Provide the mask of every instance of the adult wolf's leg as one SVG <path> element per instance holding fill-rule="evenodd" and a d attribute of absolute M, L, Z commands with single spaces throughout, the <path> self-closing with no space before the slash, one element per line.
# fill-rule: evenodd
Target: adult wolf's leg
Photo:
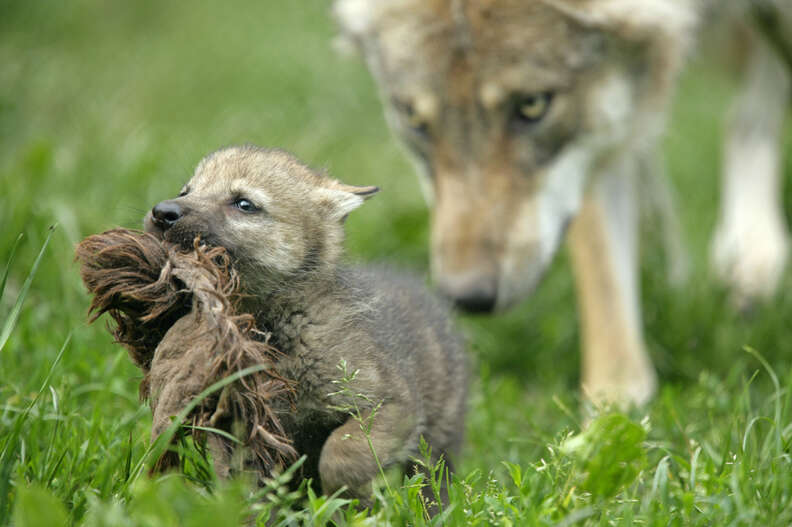
<path fill-rule="evenodd" d="M 570 230 L 570 243 L 577 286 L 582 333 L 582 387 L 584 395 L 594 403 L 642 404 L 652 397 L 656 389 L 656 375 L 645 349 L 641 322 L 637 268 L 637 199 L 635 193 L 634 162 L 625 159 L 622 164 L 596 181 Z"/>
<path fill-rule="evenodd" d="M 732 285 L 738 302 L 742 304 L 756 297 L 769 296 L 774 292 L 787 261 L 789 246 L 789 234 L 784 219 L 781 201 L 781 136 L 790 96 L 790 74 L 785 64 L 771 47 L 757 35 L 748 44 L 749 50 L 746 75 L 741 92 L 736 99 L 726 140 L 720 212 L 712 246 L 712 264 L 719 277 Z"/>

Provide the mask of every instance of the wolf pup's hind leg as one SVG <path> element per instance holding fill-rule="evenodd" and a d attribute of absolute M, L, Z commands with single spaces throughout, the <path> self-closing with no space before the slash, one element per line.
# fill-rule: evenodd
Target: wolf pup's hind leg
<path fill-rule="evenodd" d="M 418 436 L 416 424 L 409 417 L 415 413 L 406 410 L 402 405 L 389 403 L 380 407 L 374 414 L 361 415 L 362 423 L 354 417 L 350 417 L 344 424 L 333 431 L 323 446 L 319 462 L 319 470 L 323 493 L 330 495 L 346 485 L 348 495 L 365 501 L 371 494 L 370 484 L 378 474 L 380 468 L 385 469 L 403 461 L 405 450 L 417 452 Z"/>

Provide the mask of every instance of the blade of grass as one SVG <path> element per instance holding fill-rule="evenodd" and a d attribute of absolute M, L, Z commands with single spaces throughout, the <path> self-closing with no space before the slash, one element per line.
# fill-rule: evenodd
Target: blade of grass
<path fill-rule="evenodd" d="M 17 249 L 20 243 L 23 238 L 23 234 L 21 232 L 17 238 L 11 250 L 6 266 L 2 279 L 0 282 L 0 299 L 2 299 L 7 281 L 8 276 L 10 272 L 10 267 Z"/>
<path fill-rule="evenodd" d="M 4 462 L 8 449 L 9 443 L 14 440 L 19 430 L 33 408 L 40 398 L 42 393 L 46 390 L 50 379 L 56 367 L 60 361 L 71 339 L 71 333 L 69 333 L 53 363 L 41 387 L 32 401 L 28 405 L 24 411 L 16 418 L 14 425 L 14 430 L 7 437 L 0 455 L 0 466 Z"/>
<path fill-rule="evenodd" d="M 132 451 L 133 446 L 132 437 L 132 432 L 130 429 L 129 436 L 127 447 L 127 453 L 125 461 L 124 481 L 127 481 L 129 479 L 131 471 Z"/>
<path fill-rule="evenodd" d="M 48 489 L 51 485 L 65 457 L 69 451 L 66 447 L 61 453 L 57 460 L 50 471 L 48 478 L 46 480 L 46 486 Z"/>
<path fill-rule="evenodd" d="M 223 430 L 211 427 L 207 427 L 194 425 L 189 425 L 191 426 L 185 427 L 193 430 L 197 430 L 214 433 L 232 441 L 237 444 L 243 444 L 240 440 L 231 434 Z"/>
<path fill-rule="evenodd" d="M 49 228 L 49 232 L 39 253 L 28 275 L 18 296 L 15 304 L 8 316 L 3 327 L 2 332 L 0 332 L 0 352 L 2 351 L 15 325 L 21 311 L 22 305 L 31 285 L 45 251 L 55 230 L 54 225 Z"/>
<path fill-rule="evenodd" d="M 44 472 L 46 470 L 55 447 L 61 421 L 59 418 L 59 407 L 57 394 L 54 388 L 50 384 L 49 389 L 52 396 L 53 408 L 56 418 L 54 422 L 52 434 L 45 451 L 44 460 L 42 467 L 41 479 L 44 479 Z"/>
<path fill-rule="evenodd" d="M 9 433 L 6 437 L 0 452 L 0 525 L 5 525 L 6 523 L 10 505 L 10 500 L 8 498 L 11 487 L 10 477 L 15 463 L 11 453 L 15 450 L 22 428 L 32 409 L 37 403 L 41 396 L 47 388 L 50 380 L 56 368 L 64 354 L 71 339 L 71 333 L 69 333 L 54 361 L 43 383 L 33 399 L 28 405 L 23 412 L 16 417 Z"/>
<path fill-rule="evenodd" d="M 775 390 L 774 407 L 774 432 L 776 445 L 776 454 L 783 452 L 782 440 L 780 430 L 782 425 L 781 414 L 782 416 L 781 401 L 781 388 L 779 380 L 774 370 L 764 357 L 757 351 L 749 346 L 745 346 L 744 350 L 758 360 L 769 375 Z"/>

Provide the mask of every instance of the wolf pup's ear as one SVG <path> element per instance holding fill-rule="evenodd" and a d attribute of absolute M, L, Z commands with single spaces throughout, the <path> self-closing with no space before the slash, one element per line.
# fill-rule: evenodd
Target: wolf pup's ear
<path fill-rule="evenodd" d="M 376 186 L 357 186 L 338 183 L 335 187 L 336 189 L 345 191 L 359 196 L 365 200 L 371 197 L 379 192 L 380 188 Z"/>
<path fill-rule="evenodd" d="M 366 200 L 378 192 L 379 188 L 375 186 L 354 186 L 341 183 L 335 183 L 332 187 L 319 189 L 319 202 L 329 214 L 331 218 L 343 221 L 349 213 L 360 206 Z"/>

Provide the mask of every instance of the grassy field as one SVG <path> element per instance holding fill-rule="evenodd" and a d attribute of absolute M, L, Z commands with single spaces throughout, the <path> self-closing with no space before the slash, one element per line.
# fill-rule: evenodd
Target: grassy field
<path fill-rule="evenodd" d="M 253 494 L 243 483 L 219 484 L 204 473 L 199 459 L 188 467 L 187 475 L 150 478 L 136 470 L 145 461 L 151 417 L 136 397 L 140 373 L 101 325 L 86 326 L 87 297 L 72 258 L 74 246 L 83 236 L 116 226 L 138 227 L 144 211 L 161 199 L 175 195 L 201 156 L 220 146 L 244 142 L 282 146 L 350 183 L 380 185 L 384 191 L 348 220 L 348 249 L 352 260 L 391 260 L 425 275 L 427 267 L 427 213 L 409 164 L 385 127 L 373 85 L 359 59 L 341 57 L 330 48 L 334 33 L 325 1 L 216 3 L 138 2 L 132 3 L 79 0 L 67 3 L 1 2 L 0 14 L 0 273 L 22 233 L 0 301 L 0 525 L 237 525 L 252 517 L 284 524 L 313 524 L 396 525 L 424 522 L 412 482 L 381 491 L 373 511 L 357 511 L 339 499 L 284 491 Z M 727 308 L 726 295 L 707 274 L 706 248 L 716 215 L 718 161 L 724 110 L 734 89 L 732 78 L 697 58 L 682 85 L 665 145 L 693 258 L 693 280 L 679 291 L 666 286 L 662 254 L 653 232 L 646 227 L 642 257 L 643 308 L 650 350 L 663 382 L 659 395 L 644 412 L 605 415 L 581 434 L 577 313 L 566 255 L 562 253 L 536 295 L 512 312 L 494 317 L 462 318 L 475 370 L 465 446 L 451 491 L 452 505 L 438 521 L 459 525 L 789 525 L 792 521 L 792 352 L 792 297 L 788 278 L 775 300 L 740 317 Z M 53 224 L 55 228 L 29 288 L 26 281 Z M 788 217 L 792 199 L 786 185 Z"/>

